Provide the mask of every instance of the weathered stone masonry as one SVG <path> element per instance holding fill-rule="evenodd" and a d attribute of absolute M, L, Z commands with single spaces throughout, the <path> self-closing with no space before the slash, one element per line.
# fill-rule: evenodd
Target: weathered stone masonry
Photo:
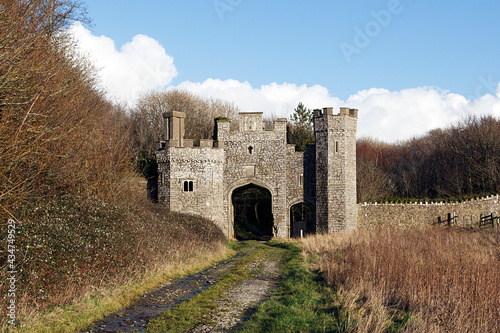
<path fill-rule="evenodd" d="M 500 197 L 497 195 L 475 200 L 471 200 L 459 203 L 424 203 L 426 202 L 408 204 L 392 203 L 358 204 L 358 227 L 361 229 L 367 229 L 387 226 L 405 228 L 430 225 L 437 222 L 437 218 L 440 217 L 445 220 L 448 214 L 453 214 L 456 218 L 456 224 L 460 226 L 468 226 L 472 223 L 476 225 L 479 221 L 481 214 L 486 216 L 492 213 L 496 216 L 500 216 Z"/>
<path fill-rule="evenodd" d="M 356 159 L 355 155 L 357 116 L 357 109 L 341 108 L 340 113 L 334 116 L 332 107 L 314 111 L 316 146 L 309 146 L 305 152 L 295 152 L 295 146 L 286 144 L 286 119 L 274 120 L 272 130 L 263 130 L 262 113 L 240 113 L 238 131 L 230 131 L 230 121 L 216 121 L 216 140 L 202 140 L 199 147 L 193 147 L 192 140 L 183 139 L 185 114 L 180 112 L 169 112 L 164 114 L 166 133 L 166 141 L 163 147 L 157 151 L 159 178 L 158 190 L 159 200 L 173 211 L 195 214 L 211 219 L 230 237 L 234 236 L 233 206 L 231 200 L 233 191 L 244 186 L 251 184 L 265 188 L 271 192 L 274 223 L 277 237 L 286 238 L 290 237 L 290 210 L 293 205 L 303 203 L 310 205 L 316 213 L 316 231 L 327 233 L 356 228 L 357 211 L 356 200 Z"/>

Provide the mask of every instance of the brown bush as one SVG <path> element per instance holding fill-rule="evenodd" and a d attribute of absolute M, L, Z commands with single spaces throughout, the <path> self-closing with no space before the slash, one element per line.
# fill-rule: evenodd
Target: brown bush
<path fill-rule="evenodd" d="M 75 191 L 83 191 L 95 196 L 97 189 L 109 188 L 101 186 L 105 182 L 112 182 L 127 168 L 125 164 L 130 164 L 130 145 L 127 141 L 128 131 L 123 125 L 116 125 L 120 118 L 112 106 L 95 87 L 92 70 L 84 61 L 75 57 L 72 52 L 71 41 L 57 30 L 68 22 L 78 7 L 75 2 L 46 0 L 8 1 L 2 8 L 2 18 L 0 22 L 0 204 L 2 208 L 0 216 L 3 220 L 9 210 L 11 215 L 15 205 L 28 198 L 59 194 L 65 187 Z"/>

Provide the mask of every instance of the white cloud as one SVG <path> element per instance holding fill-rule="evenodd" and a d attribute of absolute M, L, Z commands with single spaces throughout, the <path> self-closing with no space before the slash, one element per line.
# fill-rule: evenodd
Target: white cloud
<path fill-rule="evenodd" d="M 358 137 L 367 136 L 392 142 L 422 135 L 432 129 L 445 127 L 459 120 L 467 114 L 490 114 L 500 118 L 500 84 L 498 84 L 495 94 L 486 94 L 471 101 L 463 96 L 433 87 L 421 87 L 396 91 L 378 88 L 362 90 L 350 96 L 344 101 L 334 96 L 324 87 L 320 85 L 309 86 L 290 83 L 271 83 L 254 89 L 249 82 L 233 80 L 207 79 L 202 82 L 192 82 L 186 81 L 176 86 L 168 86 L 177 73 L 173 60 L 156 40 L 144 35 L 138 35 L 118 50 L 113 40 L 104 36 L 95 36 L 80 24 L 76 22 L 70 30 L 83 50 L 97 66 L 103 86 L 110 97 L 133 106 L 140 94 L 151 89 L 176 88 L 184 89 L 205 97 L 218 98 L 233 102 L 244 112 L 261 111 L 265 116 L 288 117 L 299 102 L 312 109 L 330 106 L 338 110 L 341 105 L 359 109 L 358 130 Z"/>
<path fill-rule="evenodd" d="M 423 87 L 390 92 L 392 91 L 380 89 L 371 89 L 367 91 L 362 91 L 349 97 L 346 102 L 347 106 L 359 108 L 359 134 L 389 141 L 401 140 L 424 134 L 428 131 L 435 128 L 444 127 L 462 118 L 469 108 L 470 103 L 465 97 L 435 88 Z"/>
<path fill-rule="evenodd" d="M 218 98 L 232 102 L 239 106 L 240 110 L 246 112 L 257 111 L 264 112 L 265 116 L 288 117 L 300 101 L 310 108 L 317 108 L 327 105 L 339 105 L 340 99 L 330 96 L 327 89 L 319 85 L 308 87 L 305 85 L 297 86 L 296 84 L 286 83 L 281 84 L 273 83 L 268 85 L 264 85 L 259 88 L 254 88 L 247 82 L 241 82 L 234 80 L 207 79 L 203 82 L 197 83 L 187 81 L 180 84 L 175 88 L 184 89 L 205 97 L 211 97 Z"/>
<path fill-rule="evenodd" d="M 140 94 L 152 89 L 165 88 L 177 75 L 177 71 L 172 58 L 158 42 L 150 37 L 140 34 L 133 37 L 131 41 L 125 44 L 118 50 L 113 40 L 105 36 L 95 36 L 79 22 L 75 22 L 69 29 L 70 34 L 75 38 L 81 53 L 85 56 L 96 66 L 101 83 L 110 98 L 129 105 L 133 105 Z"/>
<path fill-rule="evenodd" d="M 423 135 L 430 130 L 445 127 L 460 120 L 467 114 L 492 114 L 500 118 L 500 83 L 497 96 L 486 95 L 473 101 L 468 100 L 463 96 L 433 87 L 422 87 L 397 91 L 390 91 L 386 89 L 374 88 L 360 91 L 348 97 L 346 101 L 330 95 L 329 91 L 323 86 L 317 85 L 311 87 L 287 83 L 280 84 L 274 83 L 257 88 L 253 88 L 248 82 L 241 82 L 234 80 L 220 80 L 208 79 L 201 83 L 183 82 L 175 88 L 185 89 L 202 96 L 219 98 L 234 102 L 243 111 L 260 111 L 269 116 L 288 117 L 299 102 L 312 109 L 333 106 L 338 112 L 338 107 L 345 106 L 359 109 L 358 130 L 358 136 L 368 136 L 382 140 L 391 142 L 408 139 L 413 137 Z"/>

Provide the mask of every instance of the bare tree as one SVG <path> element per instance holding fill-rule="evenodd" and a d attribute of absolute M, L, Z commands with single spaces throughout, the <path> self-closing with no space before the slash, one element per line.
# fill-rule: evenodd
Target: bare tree
<path fill-rule="evenodd" d="M 357 190 L 358 202 L 370 202 L 379 200 L 380 198 L 391 194 L 389 186 L 389 179 L 387 175 L 382 169 L 383 151 L 385 144 L 374 140 L 370 138 L 359 139 L 357 143 Z"/>
<path fill-rule="evenodd" d="M 132 126 L 137 148 L 141 157 L 140 167 L 143 172 L 147 169 L 154 174 L 155 170 L 151 166 L 155 159 L 154 153 L 157 148 L 157 142 L 164 137 L 164 130 L 163 113 L 169 111 L 178 111 L 186 113 L 185 126 L 185 138 L 189 138 L 194 140 L 195 144 L 199 143 L 200 139 L 207 139 L 213 137 L 214 123 L 214 117 L 220 117 L 235 118 L 239 109 L 233 104 L 219 99 L 207 98 L 203 98 L 187 91 L 179 90 L 170 90 L 168 91 L 153 91 L 146 94 L 141 97 L 136 107 L 131 113 L 131 117 L 133 122 Z"/>
<path fill-rule="evenodd" d="M 105 120 L 113 116 L 114 107 L 104 99 L 103 94 L 95 88 L 93 71 L 86 62 L 74 56 L 70 42 L 65 35 L 55 33 L 79 15 L 75 12 L 80 6 L 77 2 L 48 0 L 5 1 L 1 8 L 0 33 L 0 207 L 0 214 L 6 213 L 9 209 L 28 197 L 54 195 L 65 190 L 102 192 L 107 188 L 96 184 L 110 181 L 102 179 L 108 176 L 116 178 L 119 168 L 114 171 L 105 168 L 117 167 L 117 163 L 126 163 L 121 153 L 127 151 L 124 138 L 127 132 Z M 121 151 L 117 156 L 111 153 L 117 146 L 111 148 L 111 142 L 120 142 Z M 100 140 L 104 141 L 98 150 L 90 145 Z M 112 159 L 98 162 L 101 157 Z"/>

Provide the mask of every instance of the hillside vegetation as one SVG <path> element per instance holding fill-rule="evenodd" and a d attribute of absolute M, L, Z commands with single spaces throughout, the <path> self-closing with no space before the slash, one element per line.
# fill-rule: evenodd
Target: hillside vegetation
<path fill-rule="evenodd" d="M 92 67 L 83 59 L 75 55 L 71 39 L 63 32 L 73 20 L 85 20 L 83 7 L 75 1 L 41 0 L 7 0 L 0 5 L 0 216 L 2 247 L 0 266 L 1 323 L 6 324 L 7 291 L 10 286 L 7 281 L 7 220 L 12 218 L 16 220 L 15 246 L 16 292 L 16 323 L 35 320 L 48 309 L 70 303 L 84 296 L 91 297 L 102 295 L 107 289 L 145 275 L 167 265 L 182 263 L 194 256 L 223 255 L 225 239 L 221 231 L 211 222 L 195 217 L 172 213 L 147 201 L 144 182 L 134 172 L 136 152 L 130 116 L 120 107 L 109 102 L 97 87 Z"/>
<path fill-rule="evenodd" d="M 434 130 L 424 136 L 403 142 L 389 144 L 366 138 L 357 141 L 357 166 L 358 202 L 403 198 L 428 199 L 443 198 L 455 198 L 459 199 L 477 196 L 495 194 L 500 193 L 500 120 L 492 116 L 469 116 L 458 123 L 447 128 Z"/>

